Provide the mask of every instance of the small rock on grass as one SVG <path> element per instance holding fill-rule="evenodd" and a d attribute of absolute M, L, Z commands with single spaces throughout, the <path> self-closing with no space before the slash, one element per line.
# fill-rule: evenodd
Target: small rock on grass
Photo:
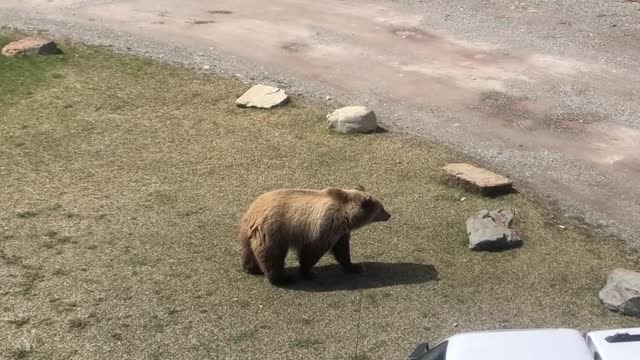
<path fill-rule="evenodd" d="M 464 163 L 453 163 L 444 166 L 445 180 L 451 185 L 460 187 L 470 192 L 493 196 L 508 193 L 512 191 L 512 181 L 506 177 L 494 173 L 485 169 L 476 167 L 470 164 Z"/>
<path fill-rule="evenodd" d="M 38 37 L 27 37 L 20 40 L 9 43 L 2 50 L 2 55 L 10 57 L 21 55 L 51 55 L 62 54 L 62 52 L 54 41 Z"/>
<path fill-rule="evenodd" d="M 472 216 L 466 221 L 467 232 L 469 237 L 469 248 L 478 251 L 496 251 L 510 249 L 522 246 L 522 241 L 517 233 L 510 228 L 514 215 L 513 211 L 506 209 L 496 211 L 483 210 Z"/>
<path fill-rule="evenodd" d="M 330 128 L 342 133 L 370 133 L 376 131 L 378 128 L 377 119 L 375 113 L 371 110 L 362 106 L 350 106 L 336 110 L 327 116 L 327 122 Z"/>
<path fill-rule="evenodd" d="M 608 277 L 605 287 L 600 291 L 599 296 L 604 305 L 611 310 L 626 315 L 640 318 L 640 273 L 624 269 L 619 268 L 612 271 Z"/>
<path fill-rule="evenodd" d="M 243 108 L 256 108 L 267 109 L 286 104 L 289 100 L 289 96 L 281 89 L 274 87 L 259 84 L 252 87 L 239 98 L 235 102 L 236 106 Z"/>

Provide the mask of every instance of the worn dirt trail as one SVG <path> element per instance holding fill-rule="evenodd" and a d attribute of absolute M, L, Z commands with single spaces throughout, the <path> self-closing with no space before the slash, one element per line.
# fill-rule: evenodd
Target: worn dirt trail
<path fill-rule="evenodd" d="M 588 7 L 569 1 L 565 5 L 499 1 L 476 4 L 470 1 L 434 2 L 428 6 L 415 1 L 321 1 L 284 0 L 260 1 L 238 0 L 201 1 L 137 0 L 123 1 L 5 0 L 0 5 L 0 24 L 49 28 L 54 32 L 121 46 L 125 43 L 135 51 L 144 46 L 143 40 L 200 51 L 194 64 L 203 64 L 214 51 L 209 63 L 219 70 L 234 69 L 232 63 L 255 64 L 239 75 L 253 79 L 276 77 L 290 79 L 288 84 L 297 91 L 323 98 L 331 94 L 335 102 L 358 101 L 374 108 L 385 125 L 446 143 L 511 175 L 521 184 L 560 201 L 568 214 L 581 216 L 591 222 L 606 225 L 635 245 L 640 244 L 637 231 L 640 227 L 640 118 L 640 75 L 630 59 L 640 54 L 639 4 L 622 2 Z M 106 40 L 98 35 L 105 30 L 113 31 Z"/>

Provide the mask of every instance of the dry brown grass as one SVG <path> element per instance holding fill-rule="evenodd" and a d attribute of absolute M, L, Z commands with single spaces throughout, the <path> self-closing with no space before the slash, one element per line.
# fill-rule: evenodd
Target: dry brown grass
<path fill-rule="evenodd" d="M 268 111 L 238 109 L 232 104 L 248 85 L 78 45 L 58 60 L 0 60 L 0 234 L 0 320 L 1 356 L 55 359 L 302 358 L 403 358 L 424 337 L 435 340 L 462 330 L 527 326 L 565 326 L 583 329 L 633 325 L 634 321 L 606 311 L 596 296 L 609 270 L 618 266 L 640 270 L 638 263 L 617 241 L 594 235 L 569 223 L 564 231 L 528 196 L 520 193 L 491 201 L 447 187 L 440 180 L 440 168 L 449 160 L 460 160 L 445 149 L 417 139 L 390 134 L 342 137 L 326 130 L 323 109 L 294 102 L 285 108 Z M 361 183 L 379 197 L 393 215 L 391 223 L 367 227 L 353 236 L 354 259 L 367 263 L 365 275 L 343 277 L 330 258 L 322 260 L 317 282 L 286 289 L 272 288 L 264 279 L 240 273 L 234 241 L 237 220 L 250 200 L 265 190 L 284 187 L 354 186 Z M 471 253 L 466 247 L 464 220 L 484 207 L 511 207 L 517 209 L 517 225 L 526 241 L 523 248 L 503 253 Z M 12 346 L 32 332 L 37 346 Z M 8 78 L 20 78 L 21 88 L 15 88 Z"/>

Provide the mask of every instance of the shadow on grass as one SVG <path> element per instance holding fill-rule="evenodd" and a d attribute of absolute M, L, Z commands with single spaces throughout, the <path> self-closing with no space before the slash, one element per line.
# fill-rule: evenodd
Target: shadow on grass
<path fill-rule="evenodd" d="M 438 280 L 438 271 L 434 266 L 414 263 L 393 263 L 366 262 L 360 263 L 364 268 L 364 272 L 360 274 L 345 274 L 338 264 L 314 267 L 314 272 L 317 278 L 312 281 L 305 281 L 300 279 L 286 288 L 291 290 L 313 292 L 327 292 L 343 290 L 351 290 L 370 289 L 386 287 L 397 285 L 419 284 Z M 297 267 L 288 269 L 289 272 L 298 271 Z"/>

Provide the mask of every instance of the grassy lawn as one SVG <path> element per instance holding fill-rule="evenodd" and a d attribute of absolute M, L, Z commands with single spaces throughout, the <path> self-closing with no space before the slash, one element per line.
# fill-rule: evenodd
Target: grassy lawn
<path fill-rule="evenodd" d="M 637 260 L 618 241 L 597 236 L 573 224 L 562 229 L 525 193 L 492 200 L 470 195 L 441 183 L 441 167 L 459 156 L 418 139 L 389 134 L 346 136 L 330 133 L 324 122 L 327 109 L 294 101 L 286 108 L 264 111 L 235 108 L 234 101 L 249 85 L 80 45 L 73 47 L 63 43 L 65 55 L 45 58 L 0 59 L 0 291 L 0 358 L 71 359 L 248 359 L 396 359 L 405 357 L 417 341 L 427 338 L 433 341 L 463 330 L 531 326 L 564 326 L 582 329 L 637 325 L 637 321 L 608 312 L 596 297 L 610 269 L 620 266 L 640 270 Z M 288 289 L 272 288 L 265 279 L 241 273 L 235 247 L 236 224 L 243 210 L 255 196 L 270 189 L 288 187 L 319 188 L 362 184 L 381 199 L 393 217 L 389 223 L 373 225 L 353 234 L 352 250 L 355 261 L 366 263 L 363 276 L 344 276 L 329 256 L 320 262 L 317 281 Z M 513 207 L 525 244 L 521 249 L 503 253 L 472 253 L 466 248 L 465 219 L 476 211 L 486 208 Z M 5 33 L 0 46 L 10 40 Z"/>

